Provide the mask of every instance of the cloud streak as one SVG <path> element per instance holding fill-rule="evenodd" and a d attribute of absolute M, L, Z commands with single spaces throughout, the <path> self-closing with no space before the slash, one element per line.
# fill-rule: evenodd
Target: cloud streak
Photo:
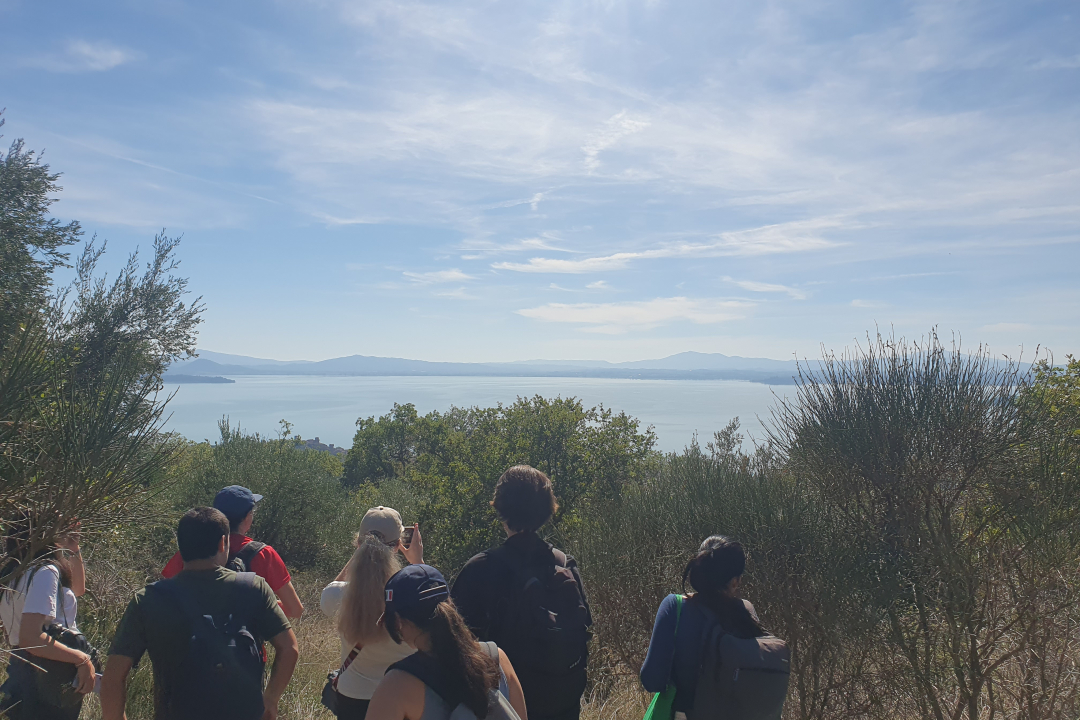
<path fill-rule="evenodd" d="M 456 268 L 444 270 L 425 272 L 422 273 L 418 272 L 406 271 L 401 274 L 416 284 L 425 285 L 447 283 L 453 283 L 465 281 L 474 280 L 476 277 L 467 274 Z"/>
<path fill-rule="evenodd" d="M 840 227 L 843 223 L 833 220 L 812 220 L 773 225 L 735 232 L 721 233 L 716 241 L 697 243 L 680 243 L 642 251 L 617 253 L 581 259 L 533 258 L 524 263 L 505 261 L 491 264 L 494 269 L 526 273 L 581 274 L 612 271 L 625 269 L 632 261 L 671 258 L 703 258 L 733 256 L 748 256 L 816 251 L 837 247 L 840 243 L 821 237 L 817 230 Z"/>
<path fill-rule="evenodd" d="M 737 280 L 726 276 L 721 279 L 750 292 L 767 293 L 787 293 L 792 299 L 803 300 L 807 298 L 807 293 L 802 290 L 780 284 L 767 283 L 748 280 Z"/>
<path fill-rule="evenodd" d="M 104 41 L 94 42 L 83 40 L 73 40 L 68 42 L 62 52 L 29 58 L 23 62 L 24 65 L 61 73 L 99 72 L 111 70 L 135 59 L 137 54 Z"/>
<path fill-rule="evenodd" d="M 692 299 L 685 297 L 668 297 L 649 300 L 612 303 L 551 303 L 537 307 L 518 310 L 518 315 L 547 322 L 582 325 L 585 331 L 606 334 L 620 334 L 633 330 L 646 330 L 676 322 L 688 322 L 700 325 L 721 323 L 743 317 L 740 311 L 752 306 L 752 302 L 710 299 Z"/>

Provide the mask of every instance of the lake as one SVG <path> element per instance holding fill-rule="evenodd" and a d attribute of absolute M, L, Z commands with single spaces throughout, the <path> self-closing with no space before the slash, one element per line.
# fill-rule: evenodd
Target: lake
<path fill-rule="evenodd" d="M 166 410 L 168 430 L 178 431 L 190 440 L 218 439 L 217 423 L 224 415 L 247 431 L 276 437 L 281 418 L 293 423 L 293 432 L 306 438 L 319 437 L 323 443 L 350 447 L 357 418 L 387 414 L 395 403 L 413 403 L 421 414 L 456 406 L 491 406 L 512 403 L 518 396 L 577 397 L 588 407 L 601 404 L 616 411 L 624 411 L 655 429 L 661 450 L 679 450 L 689 443 L 696 432 L 703 443 L 735 417 L 739 417 L 745 434 L 759 438 L 764 434 L 759 418 L 766 421 L 777 397 L 793 393 L 794 387 L 725 380 L 644 380 L 564 378 L 450 377 L 380 377 L 238 376 L 234 384 L 187 384 L 166 386 L 166 392 L 177 391 Z"/>

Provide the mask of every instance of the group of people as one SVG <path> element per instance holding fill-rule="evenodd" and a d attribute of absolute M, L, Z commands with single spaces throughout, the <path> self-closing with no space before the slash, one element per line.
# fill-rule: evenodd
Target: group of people
<path fill-rule="evenodd" d="M 321 699 L 342 720 L 577 720 L 586 686 L 591 614 L 576 561 L 537 534 L 558 508 L 550 478 L 523 464 L 507 470 L 497 481 L 492 504 L 508 537 L 502 545 L 472 557 L 451 585 L 439 570 L 424 563 L 424 547 L 419 525 L 405 526 L 396 510 L 382 506 L 370 509 L 362 519 L 351 558 L 321 594 L 320 611 L 335 619 L 341 642 L 341 664 L 329 677 Z M 159 720 L 276 719 L 281 698 L 300 656 L 291 622 L 305 611 L 279 554 L 247 536 L 260 496 L 233 485 L 219 492 L 212 507 L 192 508 L 180 520 L 175 534 L 179 552 L 163 569 L 162 579 L 135 593 L 119 624 L 101 676 L 95 653 L 70 647 L 48 629 L 59 625 L 77 638 L 77 597 L 85 591 L 85 573 L 76 532 L 26 574 L 0 599 L 0 617 L 14 651 L 0 706 L 11 718 L 76 720 L 84 696 L 99 686 L 104 720 L 123 720 L 130 672 L 145 654 L 152 664 L 155 717 Z M 697 592 L 668 596 L 660 606 L 640 680 L 649 692 L 673 691 L 673 717 L 692 711 L 707 638 L 719 627 L 739 639 L 766 636 L 752 606 L 737 597 L 746 557 L 740 544 L 716 535 L 707 539 L 682 576 Z M 73 671 L 58 699 L 40 687 L 44 660 L 64 664 Z M 266 642 L 275 649 L 269 677 L 265 678 Z"/>

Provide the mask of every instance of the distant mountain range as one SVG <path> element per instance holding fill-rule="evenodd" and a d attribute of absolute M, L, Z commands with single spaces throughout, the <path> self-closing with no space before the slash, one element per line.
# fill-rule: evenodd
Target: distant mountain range
<path fill-rule="evenodd" d="M 563 361 L 535 360 L 499 363 L 470 363 L 436 362 L 356 355 L 320 361 L 281 361 L 197 350 L 200 357 L 175 363 L 166 375 L 166 379 L 176 375 L 229 377 L 258 375 L 351 376 L 551 377 L 646 379 L 709 379 L 742 380 L 770 384 L 792 384 L 796 369 L 795 360 L 785 361 L 762 358 L 747 358 L 706 353 L 686 352 L 659 359 L 617 363 L 601 361 Z"/>

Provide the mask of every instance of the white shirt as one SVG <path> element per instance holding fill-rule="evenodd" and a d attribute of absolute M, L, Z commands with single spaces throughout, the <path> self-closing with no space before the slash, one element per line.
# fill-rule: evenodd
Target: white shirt
<path fill-rule="evenodd" d="M 3 597 L 0 601 L 0 618 L 6 631 L 9 644 L 13 647 L 18 645 L 23 613 L 36 613 L 46 617 L 46 624 L 56 622 L 70 629 L 77 631 L 76 621 L 78 601 L 70 588 L 60 587 L 60 574 L 57 566 L 49 564 L 26 572 L 19 579 L 14 589 L 3 592 Z M 58 588 L 61 603 L 58 608 Z"/>
<path fill-rule="evenodd" d="M 337 689 L 344 696 L 356 699 L 370 699 L 389 666 L 411 655 L 416 650 L 404 643 L 398 645 L 386 635 L 383 640 L 366 644 L 344 673 L 339 674 Z M 338 612 L 347 582 L 334 581 L 323 590 L 320 600 L 320 607 L 325 616 L 332 617 Z M 341 658 L 342 664 L 354 648 L 341 638 Z"/>

